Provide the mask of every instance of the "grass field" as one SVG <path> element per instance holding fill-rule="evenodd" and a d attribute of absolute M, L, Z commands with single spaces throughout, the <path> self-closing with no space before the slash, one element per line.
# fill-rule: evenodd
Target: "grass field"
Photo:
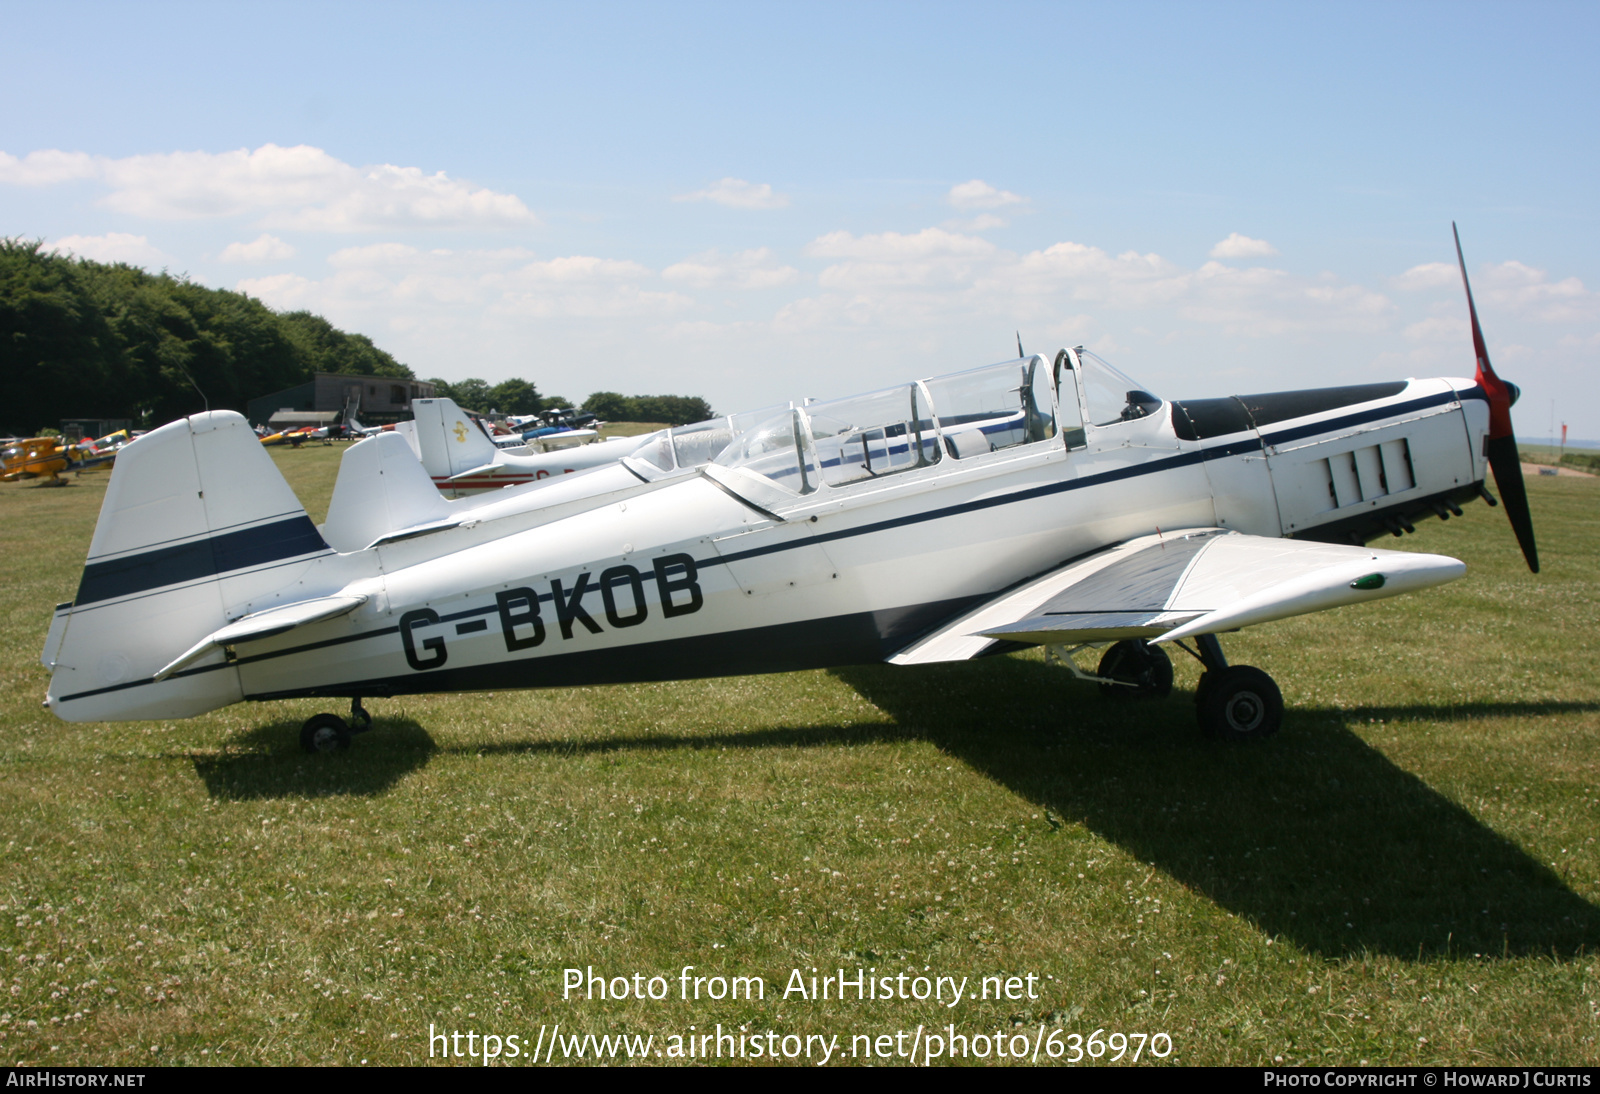
<path fill-rule="evenodd" d="M 1479 506 L 1394 545 L 1452 554 L 1468 562 L 1468 577 L 1440 590 L 1257 628 L 1226 640 L 1230 659 L 1272 671 L 1286 696 L 1285 730 L 1260 745 L 1233 748 L 1199 738 L 1189 700 L 1197 668 L 1181 655 L 1174 697 L 1151 705 L 1113 705 L 1033 653 L 915 670 L 881 667 L 656 685 L 412 698 L 371 703 L 378 725 L 346 754 L 308 758 L 296 744 L 299 722 L 330 703 L 245 704 L 185 722 L 65 725 L 39 707 L 48 679 L 38 660 L 53 603 L 72 597 L 107 476 L 88 472 L 64 489 L 0 486 L 0 818 L 0 1060 L 44 1064 L 427 1063 L 430 1028 L 535 1038 L 544 1024 L 573 1033 L 703 1034 L 715 1028 L 836 1036 L 845 1063 L 856 1036 L 955 1028 L 961 1034 L 1168 1033 L 1178 1064 L 1600 1063 L 1600 663 L 1600 479 L 1528 480 L 1544 573 L 1527 574 L 1501 511 Z M 937 976 L 1034 976 L 1035 999 L 938 1002 L 783 998 L 791 973 L 844 969 Z M 563 969 L 590 966 L 606 976 L 662 975 L 671 991 L 664 1001 L 562 999 Z M 316 520 L 328 505 L 339 447 L 274 453 Z M 679 1000 L 680 967 L 764 979 L 765 1000 Z"/>

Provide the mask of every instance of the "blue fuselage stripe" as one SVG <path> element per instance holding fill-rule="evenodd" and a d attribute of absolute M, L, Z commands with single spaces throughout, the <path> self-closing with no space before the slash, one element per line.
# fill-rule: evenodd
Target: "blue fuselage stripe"
<path fill-rule="evenodd" d="M 118 558 L 91 562 L 85 568 L 74 604 L 80 607 L 153 589 L 215 577 L 227 573 L 329 550 L 313 523 L 303 513 L 284 520 Z"/>

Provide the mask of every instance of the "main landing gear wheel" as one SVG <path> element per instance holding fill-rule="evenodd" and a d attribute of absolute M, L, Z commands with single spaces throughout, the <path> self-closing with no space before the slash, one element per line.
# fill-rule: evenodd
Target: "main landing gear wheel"
<path fill-rule="evenodd" d="M 315 754 L 346 750 L 351 746 L 351 730 L 344 720 L 333 714 L 321 713 L 310 718 L 303 724 L 300 734 L 300 744 L 306 752 Z"/>
<path fill-rule="evenodd" d="M 1283 702 L 1279 688 L 1268 674 L 1252 666 L 1237 665 L 1205 672 L 1196 693 L 1197 715 L 1201 729 L 1208 736 L 1231 740 L 1255 740 L 1275 734 L 1282 724 Z"/>
<path fill-rule="evenodd" d="M 1101 658 L 1096 675 L 1119 683 L 1103 683 L 1099 685 L 1101 693 L 1110 698 L 1160 698 L 1170 694 L 1173 682 L 1173 667 L 1165 650 L 1138 639 L 1126 639 L 1112 645 Z"/>

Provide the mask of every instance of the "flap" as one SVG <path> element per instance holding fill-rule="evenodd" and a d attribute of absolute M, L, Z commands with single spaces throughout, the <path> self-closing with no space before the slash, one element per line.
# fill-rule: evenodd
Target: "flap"
<path fill-rule="evenodd" d="M 1064 567 L 981 606 L 890 658 L 896 664 L 966 659 L 985 651 L 994 640 L 1054 645 L 1136 638 L 1164 641 L 1227 630 L 1428 587 L 1461 577 L 1466 567 L 1457 560 L 1443 556 L 1244 535 L 1217 529 L 1199 529 L 1138 538 Z"/>

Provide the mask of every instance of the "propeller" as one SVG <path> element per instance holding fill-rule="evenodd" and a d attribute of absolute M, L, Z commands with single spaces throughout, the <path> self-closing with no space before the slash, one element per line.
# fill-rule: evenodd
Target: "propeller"
<path fill-rule="evenodd" d="M 1476 383 L 1487 395 L 1490 411 L 1489 428 L 1486 441 L 1486 455 L 1512 527 L 1530 570 L 1539 573 L 1537 551 L 1518 450 L 1511 423 L 1510 409 L 1519 393 L 1516 387 L 1500 379 L 1493 370 L 1474 305 L 1458 231 L 1452 222 L 1459 264 L 1466 292 L 1477 364 Z"/>

